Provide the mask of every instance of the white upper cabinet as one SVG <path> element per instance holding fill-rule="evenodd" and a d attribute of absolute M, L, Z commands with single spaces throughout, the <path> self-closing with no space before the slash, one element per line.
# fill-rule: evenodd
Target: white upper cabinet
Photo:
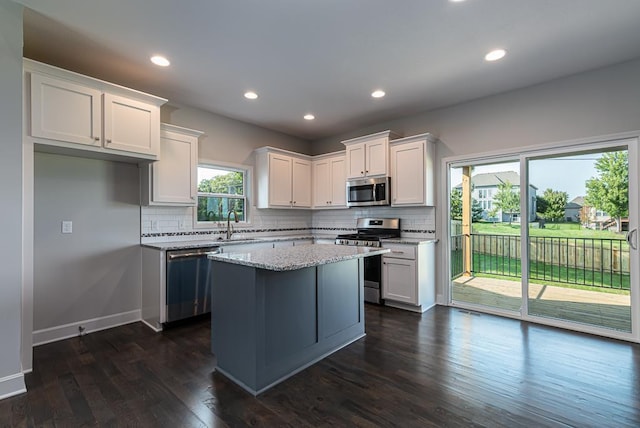
<path fill-rule="evenodd" d="M 347 140 L 342 142 L 346 147 L 346 178 L 349 179 L 376 176 L 385 176 L 389 174 L 389 139 L 396 136 L 391 130 Z"/>
<path fill-rule="evenodd" d="M 311 208 L 311 161 L 292 157 L 292 202 L 294 207 L 300 207 Z"/>
<path fill-rule="evenodd" d="M 71 82 L 53 78 L 43 75 L 31 73 L 31 135 L 35 137 L 64 141 L 91 146 L 101 146 L 102 129 L 101 124 L 101 103 L 102 93 L 98 90 Z"/>
<path fill-rule="evenodd" d="M 104 137 L 104 148 L 151 155 L 157 155 L 159 151 L 160 117 L 160 111 L 158 107 L 151 104 L 128 98 L 105 93 L 103 97 Z"/>
<path fill-rule="evenodd" d="M 311 162 L 310 157 L 270 147 L 256 149 L 256 179 L 257 189 L 256 208 L 311 208 Z"/>
<path fill-rule="evenodd" d="M 346 180 L 345 153 L 338 154 L 322 155 L 314 158 L 313 163 L 313 209 L 346 208 L 346 190 L 345 186 Z"/>
<path fill-rule="evenodd" d="M 160 107 L 167 100 L 33 61 L 24 59 L 25 79 L 30 94 L 27 113 L 29 118 L 30 128 L 27 134 L 38 139 L 38 143 L 70 149 L 76 149 L 114 155 L 119 155 L 148 160 L 155 160 L 159 157 L 160 143 Z"/>
<path fill-rule="evenodd" d="M 434 148 L 436 139 L 430 134 L 422 134 L 392 141 L 390 145 L 391 171 L 391 206 L 430 206 L 434 204 L 434 170 L 433 166 Z"/>
<path fill-rule="evenodd" d="M 162 124 L 160 138 L 160 160 L 143 166 L 141 179 L 142 185 L 142 200 L 144 205 L 185 206 L 192 206 L 197 204 L 197 185 L 198 139 L 202 132 L 179 127 L 167 124 Z"/>

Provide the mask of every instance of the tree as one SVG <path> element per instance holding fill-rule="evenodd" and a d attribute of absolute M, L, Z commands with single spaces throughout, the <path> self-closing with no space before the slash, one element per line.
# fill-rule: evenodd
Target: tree
<path fill-rule="evenodd" d="M 539 216 L 546 220 L 553 221 L 563 220 L 565 213 L 565 207 L 568 201 L 568 194 L 563 191 L 555 191 L 549 188 L 544 191 L 543 196 L 538 198 L 538 203 L 543 202 L 538 207 Z"/>
<path fill-rule="evenodd" d="M 509 226 L 512 222 L 513 214 L 519 212 L 520 204 L 519 191 L 514 191 L 513 186 L 508 180 L 498 185 L 498 191 L 493 197 L 495 205 L 504 213 L 509 214 Z"/>
<path fill-rule="evenodd" d="M 474 198 L 472 200 L 471 212 L 472 210 L 472 221 L 475 222 L 479 221 L 483 219 L 484 210 L 482 206 L 479 201 Z"/>
<path fill-rule="evenodd" d="M 459 188 L 454 188 L 451 192 L 450 196 L 451 210 L 451 219 L 456 220 L 462 220 L 462 192 Z M 479 201 L 474 198 L 472 201 L 471 209 L 472 221 L 478 221 L 483 219 L 484 210 L 481 205 Z"/>
<path fill-rule="evenodd" d="M 495 221 L 496 222 L 499 209 L 495 204 L 491 210 L 489 210 L 488 215 L 489 220 L 495 225 Z"/>
<path fill-rule="evenodd" d="M 621 218 L 628 216 L 628 188 L 629 184 L 628 169 L 628 151 L 606 152 L 596 161 L 595 168 L 598 173 L 598 177 L 593 177 L 585 182 L 587 193 L 585 201 L 588 205 L 605 212 L 615 219 L 617 232 L 621 232 Z"/>
<path fill-rule="evenodd" d="M 451 219 L 456 220 L 462 220 L 462 192 L 459 188 L 455 188 L 451 190 L 450 199 L 450 210 Z"/>
<path fill-rule="evenodd" d="M 233 210 L 243 213 L 242 200 L 223 196 L 213 196 L 216 195 L 242 195 L 244 190 L 243 183 L 243 173 L 238 171 L 231 171 L 225 174 L 215 176 L 210 179 L 203 179 L 198 184 L 198 192 L 214 194 L 211 196 L 198 197 L 198 221 L 223 221 L 227 212 Z"/>
<path fill-rule="evenodd" d="M 537 210 L 536 215 L 540 218 L 544 219 L 545 218 L 544 214 L 548 208 L 548 204 L 544 197 L 540 195 L 536 195 L 536 206 Z"/>

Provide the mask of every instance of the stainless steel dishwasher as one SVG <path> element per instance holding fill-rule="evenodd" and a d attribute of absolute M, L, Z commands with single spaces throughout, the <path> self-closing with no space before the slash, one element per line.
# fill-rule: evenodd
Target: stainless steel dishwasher
<path fill-rule="evenodd" d="M 207 257 L 207 253 L 221 251 L 220 247 L 211 247 L 177 250 L 168 250 L 166 258 L 166 322 L 171 322 L 211 312 L 211 286 L 210 263 Z"/>

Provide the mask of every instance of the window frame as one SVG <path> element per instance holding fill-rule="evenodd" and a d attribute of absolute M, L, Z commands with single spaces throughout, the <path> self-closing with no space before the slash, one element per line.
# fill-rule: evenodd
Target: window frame
<path fill-rule="evenodd" d="M 243 173 L 243 195 L 211 194 L 206 195 L 219 195 L 223 197 L 232 196 L 239 199 L 244 198 L 244 220 L 236 223 L 243 226 L 247 226 L 251 225 L 251 216 L 252 212 L 251 205 L 253 167 L 249 165 L 239 164 L 201 158 L 198 162 L 197 167 L 225 170 L 232 172 L 235 171 Z M 196 190 L 196 205 L 193 210 L 193 227 L 202 229 L 207 228 L 213 228 L 226 227 L 226 221 L 198 221 L 198 214 L 197 203 L 201 194 Z"/>

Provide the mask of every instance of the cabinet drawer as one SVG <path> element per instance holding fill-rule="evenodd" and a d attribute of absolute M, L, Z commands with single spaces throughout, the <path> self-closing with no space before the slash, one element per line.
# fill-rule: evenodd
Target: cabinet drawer
<path fill-rule="evenodd" d="M 408 259 L 415 260 L 416 256 L 416 247 L 411 245 L 391 244 L 383 244 L 383 248 L 387 248 L 392 251 L 383 255 L 383 257 L 388 258 L 395 258 Z"/>

